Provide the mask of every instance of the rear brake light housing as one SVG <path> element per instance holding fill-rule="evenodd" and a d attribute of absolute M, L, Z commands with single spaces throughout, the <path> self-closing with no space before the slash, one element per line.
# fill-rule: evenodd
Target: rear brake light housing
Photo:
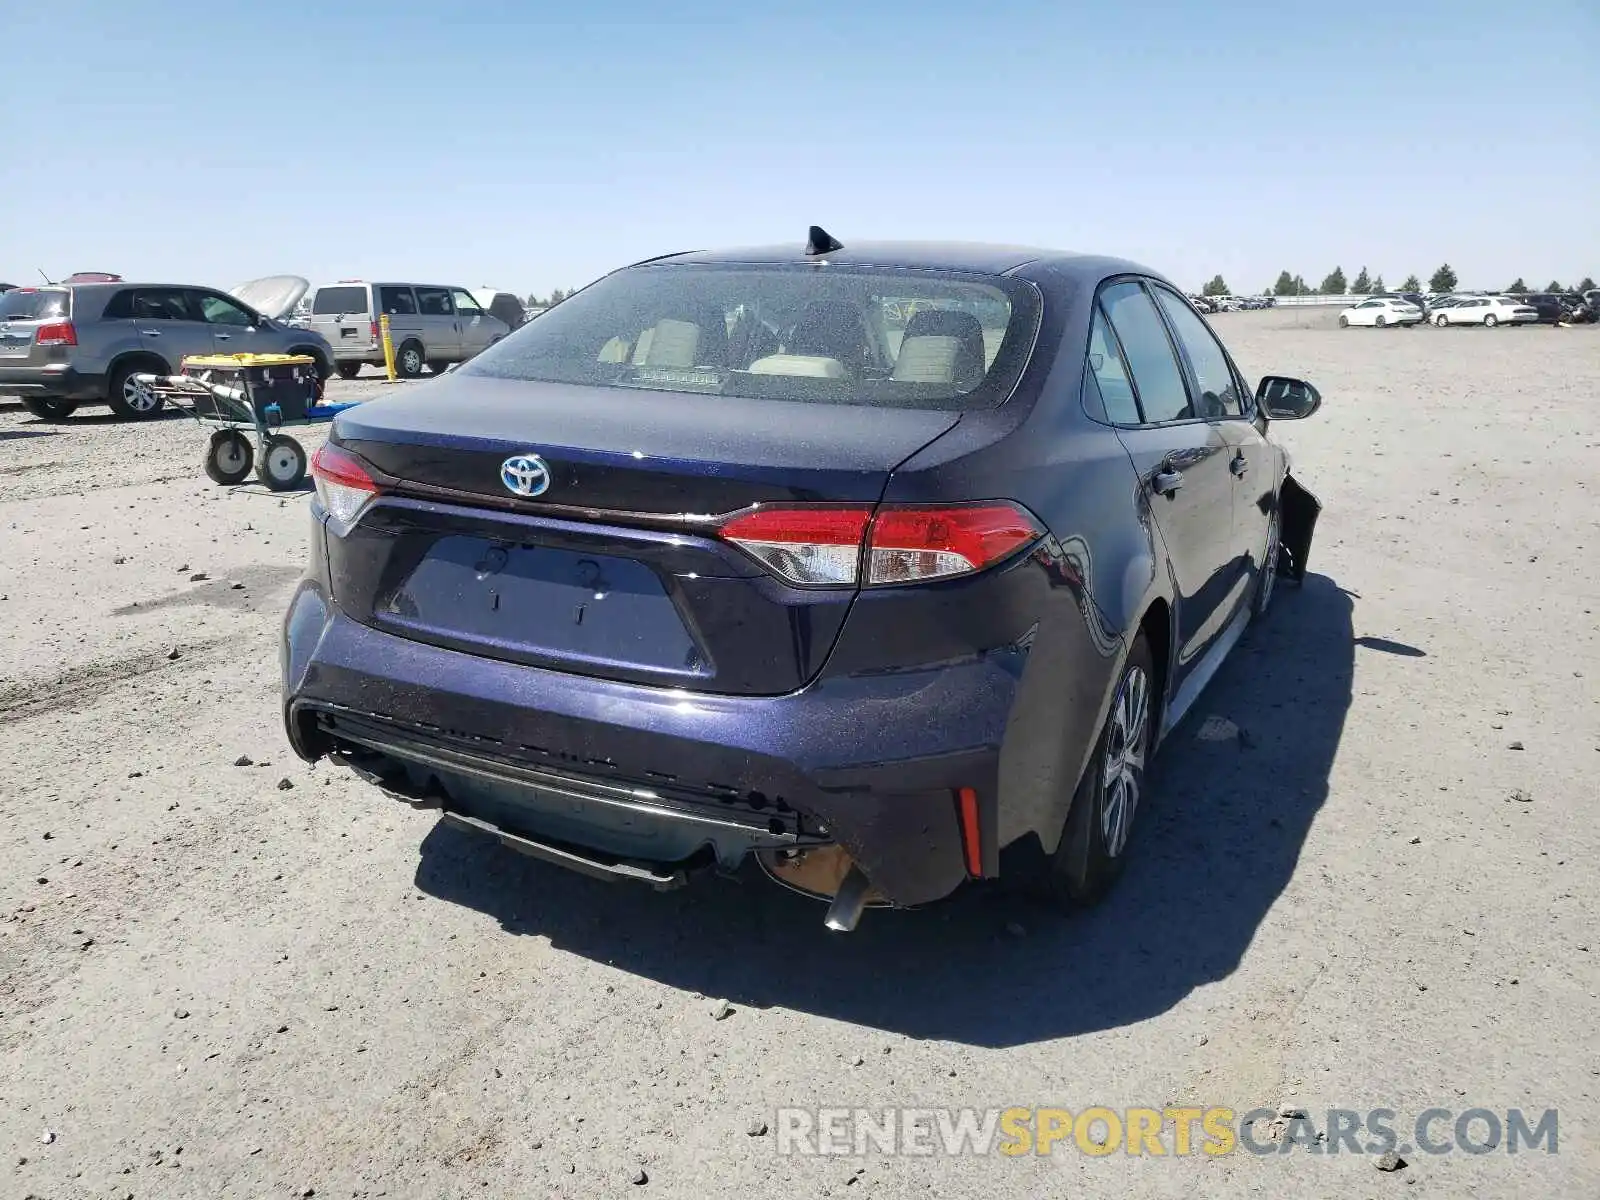
<path fill-rule="evenodd" d="M 333 521 L 344 531 L 349 531 L 364 509 L 380 492 L 379 486 L 359 459 L 337 445 L 326 443 L 313 454 L 310 468 L 318 499 Z"/>
<path fill-rule="evenodd" d="M 42 324 L 36 329 L 35 340 L 36 344 L 42 347 L 51 346 L 78 346 L 75 327 L 71 321 L 58 321 Z"/>
<path fill-rule="evenodd" d="M 1007 500 L 955 505 L 881 505 L 875 511 L 867 506 L 773 505 L 733 517 L 720 527 L 720 535 L 790 583 L 811 587 L 880 587 L 936 581 L 974 574 L 1005 560 L 1042 537 L 1045 530 L 1026 508 Z"/>

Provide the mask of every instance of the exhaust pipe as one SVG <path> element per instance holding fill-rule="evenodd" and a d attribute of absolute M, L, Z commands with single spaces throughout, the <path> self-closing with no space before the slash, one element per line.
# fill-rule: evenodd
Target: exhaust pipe
<path fill-rule="evenodd" d="M 830 844 L 793 851 L 757 851 L 757 860 L 768 876 L 782 885 L 811 897 L 831 901 L 824 922 L 829 929 L 839 932 L 850 932 L 856 928 L 864 909 L 889 903 L 863 871 L 842 847 Z"/>
<path fill-rule="evenodd" d="M 848 873 L 838 887 L 825 918 L 825 927 L 836 932 L 850 932 L 855 929 L 867 905 L 871 891 L 871 885 L 867 877 L 860 867 L 852 863 Z"/>

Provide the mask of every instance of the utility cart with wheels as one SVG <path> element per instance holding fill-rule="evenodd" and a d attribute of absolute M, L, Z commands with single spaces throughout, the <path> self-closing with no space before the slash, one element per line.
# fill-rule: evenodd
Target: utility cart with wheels
<path fill-rule="evenodd" d="M 308 356 L 239 354 L 186 357 L 177 376 L 140 375 L 134 378 L 155 389 L 167 401 L 213 429 L 204 462 L 205 473 L 215 482 L 227 485 L 241 484 L 254 469 L 259 480 L 275 492 L 301 488 L 307 472 L 307 454 L 299 441 L 280 431 L 287 427 L 325 423 L 352 404 L 322 404 L 315 360 Z"/>

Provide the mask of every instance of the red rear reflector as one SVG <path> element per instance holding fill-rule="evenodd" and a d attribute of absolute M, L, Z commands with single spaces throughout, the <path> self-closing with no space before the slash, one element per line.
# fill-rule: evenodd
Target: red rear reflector
<path fill-rule="evenodd" d="M 869 508 L 810 505 L 775 506 L 733 518 L 721 527 L 722 536 L 750 553 L 775 573 L 795 583 L 814 586 L 884 585 L 922 582 L 978 572 L 1042 537 L 1043 530 L 1027 511 L 1006 501 L 950 506 L 881 506 L 873 518 Z M 867 565 L 865 579 L 861 580 L 860 563 L 864 556 Z"/>
<path fill-rule="evenodd" d="M 971 788 L 962 788 L 957 791 L 959 816 L 966 868 L 969 875 L 976 878 L 983 876 L 977 792 Z"/>
<path fill-rule="evenodd" d="M 380 327 L 379 322 L 373 321 L 370 325 L 370 337 L 373 343 L 380 341 Z"/>
<path fill-rule="evenodd" d="M 39 346 L 78 346 L 75 328 L 71 322 L 53 322 L 40 325 L 36 331 L 35 340 Z"/>
<path fill-rule="evenodd" d="M 978 572 L 1040 538 L 1042 531 L 1035 521 L 1018 507 L 1004 503 L 933 508 L 886 507 L 877 514 L 869 534 L 867 585 L 904 583 Z"/>

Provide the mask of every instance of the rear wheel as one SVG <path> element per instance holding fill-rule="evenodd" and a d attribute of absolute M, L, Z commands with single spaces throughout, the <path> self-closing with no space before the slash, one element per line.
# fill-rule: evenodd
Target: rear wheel
<path fill-rule="evenodd" d="M 35 399 L 22 399 L 24 408 L 39 419 L 51 421 L 64 420 L 72 415 L 78 406 L 74 402 L 57 398 Z"/>
<path fill-rule="evenodd" d="M 1387 323 L 1386 318 L 1382 315 L 1378 315 L 1375 320 L 1375 325 L 1379 328 L 1385 327 Z"/>
<path fill-rule="evenodd" d="M 1497 326 L 1498 320 L 1493 314 L 1489 314 L 1484 317 L 1483 323 L 1486 328 L 1493 328 Z"/>
<path fill-rule="evenodd" d="M 347 380 L 355 379 L 361 371 L 362 364 L 358 362 L 342 362 L 337 365 L 337 372 L 340 378 Z"/>
<path fill-rule="evenodd" d="M 260 459 L 256 466 L 257 477 L 273 491 L 289 491 L 299 488 L 304 480 L 308 461 L 303 447 L 294 438 L 277 433 L 267 439 Z"/>
<path fill-rule="evenodd" d="M 164 399 L 149 385 L 139 381 L 133 377 L 142 373 L 156 373 L 147 365 L 122 365 L 111 376 L 108 399 L 110 407 L 117 415 L 134 420 L 150 419 L 158 414 L 164 406 Z"/>
<path fill-rule="evenodd" d="M 1446 314 L 1441 313 L 1436 316 L 1434 320 L 1435 326 L 1439 328 L 1445 328 L 1450 324 Z"/>
<path fill-rule="evenodd" d="M 396 373 L 403 378 L 415 378 L 421 376 L 426 362 L 422 346 L 414 341 L 408 341 L 401 346 L 396 354 Z"/>
<path fill-rule="evenodd" d="M 216 483 L 229 486 L 236 485 L 243 482 L 250 472 L 253 461 L 253 447 L 245 435 L 234 429 L 222 429 L 215 432 L 211 437 L 205 461 L 205 473 Z"/>
<path fill-rule="evenodd" d="M 1060 842 L 1045 871 L 1045 891 L 1051 900 L 1069 906 L 1085 906 L 1100 899 L 1120 875 L 1145 790 L 1148 760 L 1154 745 L 1157 705 L 1153 659 L 1148 642 L 1142 633 L 1136 639 L 1123 666 L 1114 697 L 1091 760 L 1076 791 Z"/>

